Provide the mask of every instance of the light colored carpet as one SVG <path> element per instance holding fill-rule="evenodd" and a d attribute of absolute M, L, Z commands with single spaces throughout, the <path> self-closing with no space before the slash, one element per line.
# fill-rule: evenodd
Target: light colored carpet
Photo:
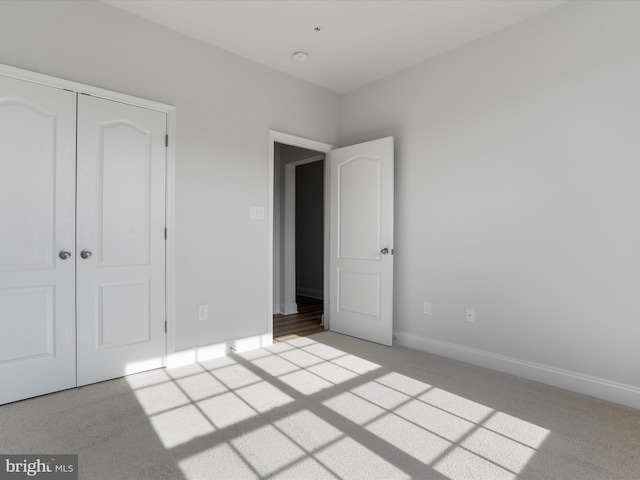
<path fill-rule="evenodd" d="M 484 480 L 519 479 L 640 480 L 640 411 L 443 358 L 398 347 L 389 348 L 327 332 L 278 344 L 272 347 L 173 370 L 157 370 L 11 404 L 0 407 L 0 453 L 79 454 L 80 479 L 285 479 L 463 479 Z"/>

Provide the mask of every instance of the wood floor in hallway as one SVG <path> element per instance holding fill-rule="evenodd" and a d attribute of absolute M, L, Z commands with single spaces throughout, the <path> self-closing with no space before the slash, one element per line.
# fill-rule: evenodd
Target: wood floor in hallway
<path fill-rule="evenodd" d="M 273 316 L 273 330 L 274 342 L 286 341 L 296 337 L 301 337 L 306 336 L 324 331 L 324 327 L 321 325 L 323 310 L 323 300 L 302 296 L 297 296 L 298 313 L 289 315 L 278 314 Z"/>

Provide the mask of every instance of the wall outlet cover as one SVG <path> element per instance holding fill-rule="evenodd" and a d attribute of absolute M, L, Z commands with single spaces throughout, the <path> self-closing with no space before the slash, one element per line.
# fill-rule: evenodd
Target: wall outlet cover
<path fill-rule="evenodd" d="M 467 308 L 466 311 L 466 316 L 465 318 L 467 322 L 475 322 L 475 312 L 473 308 Z"/>
<path fill-rule="evenodd" d="M 423 314 L 426 315 L 431 315 L 432 312 L 431 307 L 431 302 L 427 301 L 424 301 L 423 304 Z"/>

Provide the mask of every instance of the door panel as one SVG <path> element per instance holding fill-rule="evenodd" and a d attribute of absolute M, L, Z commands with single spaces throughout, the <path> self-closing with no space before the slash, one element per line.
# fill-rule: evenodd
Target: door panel
<path fill-rule="evenodd" d="M 74 93 L 0 76 L 0 332 L 0 404 L 68 388 L 75 386 L 75 248 L 75 132 L 76 102 Z M 63 249 L 70 250 L 70 258 L 63 260 L 57 255 Z"/>
<path fill-rule="evenodd" d="M 78 197 L 82 199 L 78 204 L 77 306 L 78 310 L 78 386 L 163 366 L 165 351 L 164 310 L 165 280 L 165 149 L 166 117 L 164 113 L 87 96 L 80 96 L 78 106 Z M 83 258 L 80 253 L 85 249 L 93 252 L 89 258 Z"/>
<path fill-rule="evenodd" d="M 366 316 L 376 320 L 380 318 L 380 274 L 376 272 L 368 273 L 346 271 L 342 269 L 338 269 L 338 311 Z"/>
<path fill-rule="evenodd" d="M 339 259 L 377 260 L 381 247 L 380 241 L 381 227 L 380 209 L 381 205 L 381 163 L 378 157 L 356 156 L 337 166 L 338 197 L 337 201 L 340 208 L 337 210 L 339 229 L 338 233 L 339 241 Z"/>
<path fill-rule="evenodd" d="M 334 150 L 330 154 L 331 183 L 330 188 L 330 330 L 387 345 L 392 345 L 393 283 L 393 137 L 383 139 Z"/>
<path fill-rule="evenodd" d="M 0 290 L 0 318 L 7 319 L 12 318 L 16 312 L 20 312 L 19 321 L 3 323 L 2 337 L 12 341 L 4 343 L 0 351 L 0 362 L 18 362 L 29 359 L 52 357 L 55 355 L 54 334 L 54 285 L 40 287 L 5 289 Z"/>
<path fill-rule="evenodd" d="M 151 338 L 151 329 L 149 313 L 149 281 L 140 283 L 98 284 L 99 303 L 98 326 L 98 349 L 120 347 L 142 343 L 149 342 Z"/>
<path fill-rule="evenodd" d="M 0 250 L 0 268 L 21 270 L 28 269 L 50 269 L 54 267 L 54 256 L 55 238 L 53 209 L 55 204 L 56 132 L 56 115 L 22 99 L 6 99 L 2 101 L 1 125 L 3 139 L 0 149 L 3 161 L 2 175 L 4 179 L 0 196 L 3 205 L 7 207 L 6 211 L 7 217 L 0 225 L 0 235 L 7 241 L 11 242 L 12 248 Z"/>
<path fill-rule="evenodd" d="M 100 123 L 97 131 L 103 150 L 99 160 L 98 183 L 101 187 L 98 209 L 100 233 L 98 250 L 100 267 L 136 265 L 148 265 L 150 260 L 150 219 L 151 207 L 150 202 L 152 154 L 152 131 L 142 130 L 138 126 L 120 121 Z"/>

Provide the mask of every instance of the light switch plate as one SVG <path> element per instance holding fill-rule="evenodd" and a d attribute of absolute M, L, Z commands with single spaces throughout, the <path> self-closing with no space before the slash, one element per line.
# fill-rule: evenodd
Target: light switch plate
<path fill-rule="evenodd" d="M 263 220 L 265 217 L 265 210 L 263 206 L 251 206 L 249 207 L 250 211 L 250 219 Z"/>

